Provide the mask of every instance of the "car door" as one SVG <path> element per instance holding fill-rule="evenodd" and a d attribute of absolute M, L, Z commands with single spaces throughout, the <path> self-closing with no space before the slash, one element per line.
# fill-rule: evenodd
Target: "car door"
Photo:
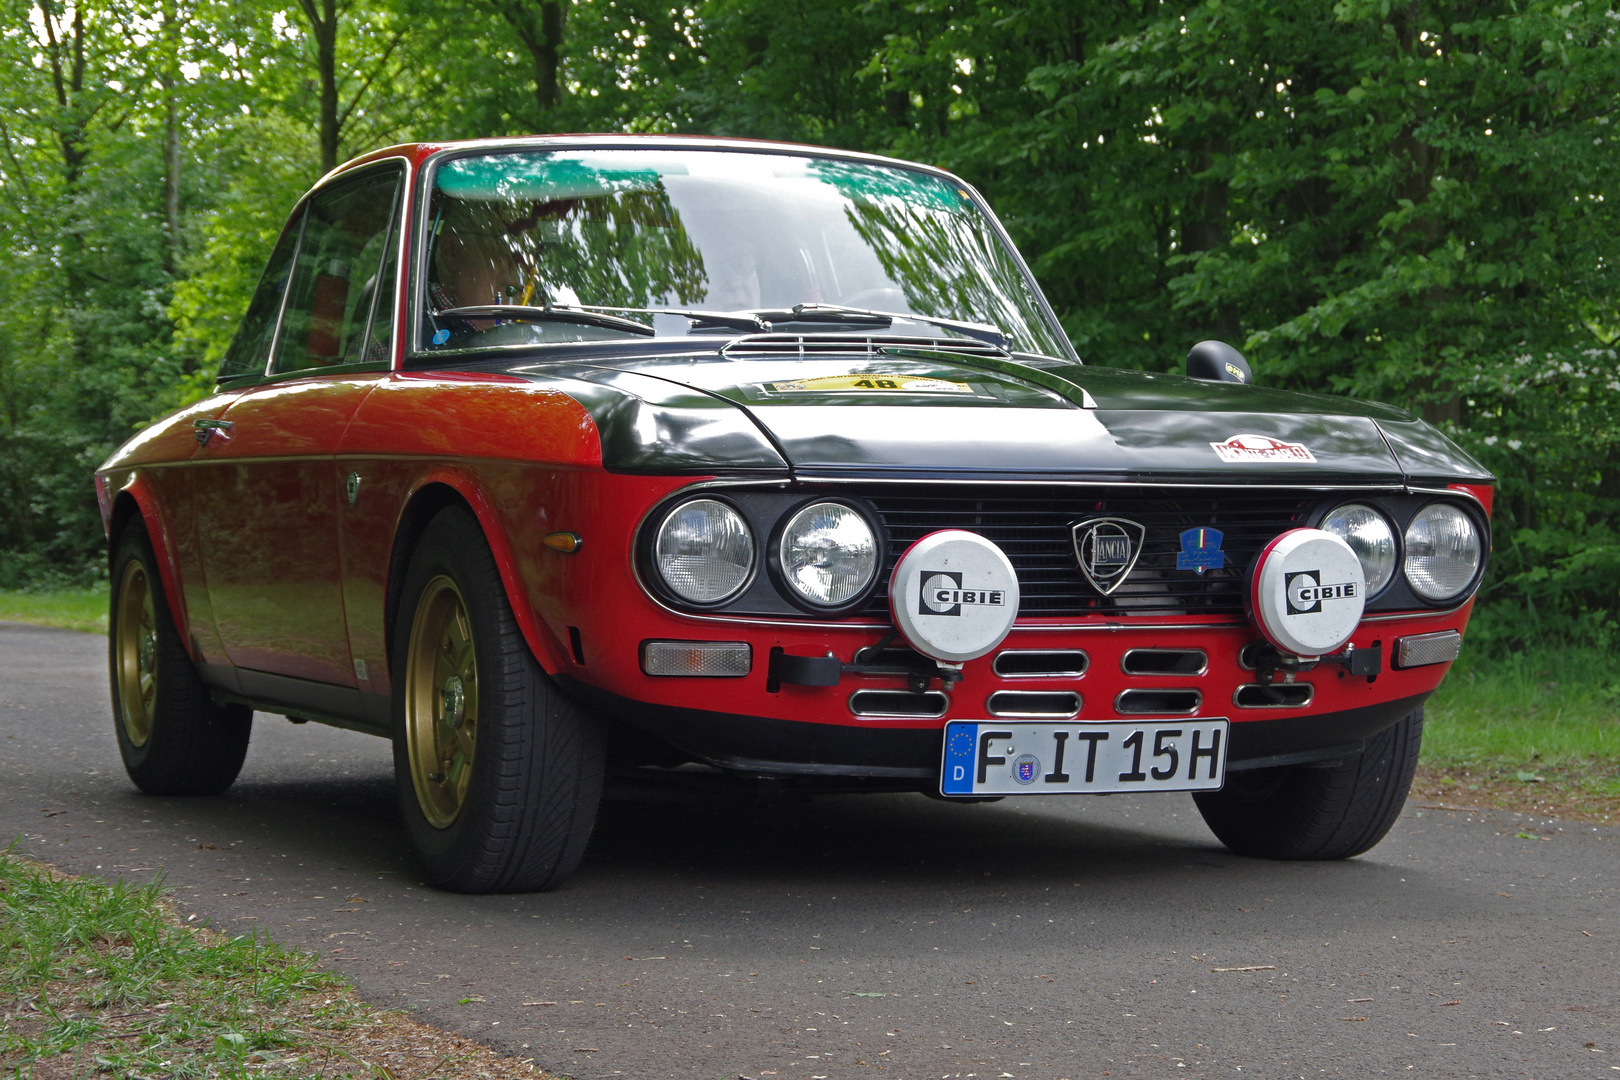
<path fill-rule="evenodd" d="M 343 493 L 334 456 L 350 417 L 387 369 L 388 316 L 374 321 L 377 297 L 391 295 L 381 279 L 395 264 L 387 258 L 403 185 L 403 168 L 390 164 L 322 187 L 308 200 L 285 299 L 262 381 L 233 402 L 196 456 L 200 542 L 215 624 L 230 663 L 238 669 L 345 687 L 355 687 L 344 616 L 337 530 Z M 278 687 L 259 685 L 257 690 L 275 697 Z"/>

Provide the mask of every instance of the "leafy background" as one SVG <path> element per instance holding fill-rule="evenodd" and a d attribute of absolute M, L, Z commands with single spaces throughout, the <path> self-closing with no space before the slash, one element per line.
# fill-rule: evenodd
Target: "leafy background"
<path fill-rule="evenodd" d="M 1177 371 L 1191 342 L 1215 336 L 1243 347 L 1265 383 L 1397 402 L 1439 425 L 1499 474 L 1495 559 L 1475 633 L 1508 652 L 1530 639 L 1608 646 L 1620 597 L 1620 311 L 1616 117 L 1620 112 L 1620 12 L 1602 3 L 1178 0 L 695 0 L 687 6 L 638 0 L 99 0 L 78 4 L 0 0 L 0 589 L 47 588 L 89 582 L 101 574 L 100 533 L 88 473 L 143 423 L 206 390 L 286 211 L 320 173 L 345 157 L 392 142 L 549 131 L 684 132 L 779 138 L 879 152 L 943 165 L 977 184 L 1005 219 L 1088 363 Z"/>

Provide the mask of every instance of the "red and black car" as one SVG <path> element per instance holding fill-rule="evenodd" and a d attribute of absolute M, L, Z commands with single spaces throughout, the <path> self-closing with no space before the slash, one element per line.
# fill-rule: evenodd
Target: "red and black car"
<path fill-rule="evenodd" d="M 118 740 L 131 778 L 148 793 L 218 793 L 236 778 L 256 710 L 392 738 L 403 822 L 429 879 L 453 890 L 512 891 L 555 887 L 579 862 L 609 773 L 797 789 L 914 791 L 964 801 L 1025 794 L 1191 791 L 1214 833 L 1234 851 L 1279 858 L 1344 858 L 1375 845 L 1398 814 L 1416 762 L 1424 703 L 1455 659 L 1487 555 L 1492 477 L 1437 431 L 1398 408 L 1256 387 L 1239 353 L 1215 341 L 1193 347 L 1185 377 L 1084 366 L 983 198 L 951 174 L 905 162 L 801 146 L 689 138 L 584 136 L 392 147 L 325 176 L 291 214 L 210 396 L 143 430 L 96 473 L 112 554 L 111 670 Z"/>

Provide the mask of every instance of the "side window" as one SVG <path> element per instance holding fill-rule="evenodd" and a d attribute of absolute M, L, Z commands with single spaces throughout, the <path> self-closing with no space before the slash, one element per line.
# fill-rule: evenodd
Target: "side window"
<path fill-rule="evenodd" d="M 283 294 L 292 270 L 293 257 L 298 245 L 304 214 L 301 207 L 285 226 L 252 298 L 245 316 L 222 361 L 219 373 L 221 379 L 247 375 L 259 375 L 264 372 L 274 334 Z"/>
<path fill-rule="evenodd" d="M 282 373 L 359 362 L 369 358 L 365 340 L 374 300 L 377 295 L 401 174 L 396 168 L 344 182 L 318 194 L 310 202 L 303 240 L 298 251 L 271 372 Z"/>

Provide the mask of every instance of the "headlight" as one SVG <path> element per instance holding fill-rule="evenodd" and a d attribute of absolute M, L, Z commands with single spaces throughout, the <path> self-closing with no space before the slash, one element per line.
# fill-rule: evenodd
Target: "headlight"
<path fill-rule="evenodd" d="M 1365 581 L 1366 595 L 1369 599 L 1379 593 L 1393 577 L 1396 567 L 1396 547 L 1392 529 L 1382 514 L 1365 505 L 1353 504 L 1336 508 L 1324 518 L 1319 528 L 1346 541 L 1360 561 Z"/>
<path fill-rule="evenodd" d="M 1438 602 L 1455 598 L 1473 581 L 1481 562 L 1481 540 L 1478 530 L 1468 515 L 1450 504 L 1434 503 L 1424 508 L 1414 518 L 1405 533 L 1405 575 L 1414 592 L 1426 599 Z"/>
<path fill-rule="evenodd" d="M 714 603 L 735 594 L 748 581 L 754 560 L 754 540 L 746 523 L 733 507 L 713 499 L 693 499 L 672 509 L 659 527 L 654 544 L 656 567 L 665 584 L 678 596 L 693 603 Z"/>
<path fill-rule="evenodd" d="M 783 530 L 779 546 L 779 560 L 784 582 L 799 597 L 816 606 L 835 607 L 854 599 L 869 585 L 878 568 L 878 546 L 875 534 L 863 515 L 845 504 L 827 502 L 810 505 L 795 513 Z"/>

